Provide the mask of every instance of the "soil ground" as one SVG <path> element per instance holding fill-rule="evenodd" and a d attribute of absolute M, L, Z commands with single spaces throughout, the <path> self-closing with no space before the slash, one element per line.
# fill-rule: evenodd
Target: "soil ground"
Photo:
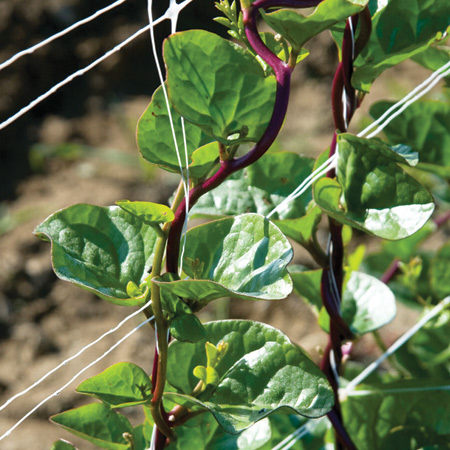
<path fill-rule="evenodd" d="M 83 81 L 78 81 L 0 134 L 0 150 L 2 177 L 0 229 L 0 403 L 29 386 L 42 375 L 116 325 L 132 311 L 105 303 L 94 296 L 56 278 L 51 268 L 49 244 L 40 241 L 32 234 L 34 227 L 55 211 L 75 203 L 111 204 L 120 199 L 166 202 L 178 182 L 175 176 L 165 174 L 139 161 L 134 134 L 136 123 L 150 99 L 155 83 L 147 74 L 152 70 L 148 42 L 141 41 L 95 70 Z M 131 9 L 112 16 L 113 27 L 104 20 L 99 27 L 68 41 L 55 44 L 50 49 L 19 63 L 16 69 L 0 74 L 0 112 L 3 119 L 41 93 L 45 85 L 63 79 L 63 73 L 94 58 L 145 23 L 145 9 L 141 2 L 137 8 L 141 16 Z M 311 55 L 298 70 L 293 81 L 293 94 L 288 116 L 280 142 L 280 148 L 315 156 L 328 146 L 333 129 L 329 98 L 332 73 L 334 69 L 333 45 L 327 35 L 310 44 Z M 144 327 L 100 362 L 85 372 L 66 389 L 41 407 L 0 444 L 2 450 L 49 449 L 54 440 L 63 437 L 88 450 L 92 447 L 49 423 L 48 416 L 79 405 L 87 400 L 73 391 L 77 383 L 119 361 L 132 361 L 150 371 L 153 354 L 153 337 L 150 327 Z M 80 0 L 47 2 L 11 0 L 0 4 L 0 33 L 7 44 L 0 51 L 0 60 L 27 46 L 31 40 L 39 41 L 50 30 L 87 15 L 109 2 L 92 2 L 92 10 L 88 12 Z M 316 361 L 327 340 L 308 308 L 297 296 L 293 295 L 283 302 L 232 302 L 204 312 L 202 320 L 222 317 L 227 307 L 232 318 L 250 318 L 268 323 L 283 330 L 292 340 L 306 349 Z M 69 381 L 76 373 L 100 355 L 144 319 L 136 317 L 119 330 L 50 377 L 39 386 L 0 412 L 0 434 L 4 432 L 39 402 Z M 370 105 L 376 98 L 398 99 L 425 77 L 425 72 L 410 63 L 386 74 L 375 86 L 365 103 Z M 415 315 L 406 311 L 382 333 L 387 345 L 409 326 Z M 355 358 L 372 359 L 378 350 L 370 339 L 364 339 L 355 347 Z M 354 119 L 355 129 L 366 121 L 364 107 Z M 296 262 L 312 264 L 302 252 L 297 252 Z"/>

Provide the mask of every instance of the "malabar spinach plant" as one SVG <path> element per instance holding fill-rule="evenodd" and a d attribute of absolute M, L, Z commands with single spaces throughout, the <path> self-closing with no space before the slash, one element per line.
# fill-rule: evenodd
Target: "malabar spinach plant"
<path fill-rule="evenodd" d="M 302 427 L 293 449 L 385 449 L 447 448 L 450 440 L 449 345 L 450 311 L 443 311 L 391 358 L 388 370 L 374 374 L 361 386 L 347 391 L 344 385 L 363 369 L 351 360 L 352 345 L 369 332 L 382 350 L 386 347 L 377 330 L 396 316 L 396 299 L 411 308 L 427 310 L 450 295 L 450 247 L 447 242 L 438 251 L 422 250 L 422 243 L 449 219 L 450 108 L 445 93 L 437 100 L 417 102 L 385 127 L 385 140 L 359 137 L 347 131 L 351 119 L 378 76 L 387 69 L 409 58 L 434 71 L 450 60 L 445 38 L 450 19 L 448 0 L 242 0 L 240 5 L 223 0 L 216 6 L 223 15 L 215 20 L 228 28 L 233 42 L 199 29 L 172 34 L 164 43 L 165 85 L 158 88 L 137 126 L 137 142 L 143 158 L 164 170 L 188 176 L 189 198 L 185 198 L 182 183 L 168 206 L 142 201 L 120 201 L 109 207 L 80 204 L 58 211 L 37 227 L 36 234 L 52 243 L 52 263 L 58 276 L 91 291 L 112 304 L 134 307 L 148 304 L 145 313 L 157 335 L 152 374 L 130 362 L 120 362 L 80 384 L 76 390 L 100 401 L 52 416 L 52 421 L 101 448 L 112 450 L 177 449 L 282 449 L 285 437 Z M 315 160 L 290 152 L 267 152 L 280 132 L 287 110 L 292 72 L 308 54 L 304 47 L 311 38 L 328 29 L 336 42 L 339 61 L 332 84 L 331 107 L 335 127 L 330 146 Z M 277 301 L 286 298 L 294 288 L 311 307 L 329 338 L 319 367 L 278 329 L 250 320 L 225 320 L 202 323 L 195 314 L 215 299 L 231 297 L 247 301 Z M 365 246 L 351 247 L 352 229 L 381 239 L 381 251 L 365 256 Z M 293 257 L 292 240 L 305 248 L 316 262 L 316 269 L 289 265 Z M 134 427 L 120 410 L 142 405 L 146 421 Z M 208 221 L 183 233 L 186 215 L 202 218 Z M 316 234 L 321 220 L 329 230 L 328 245 L 321 246 Z M 381 101 L 370 108 L 374 118 L 382 116 L 392 104 Z M 311 187 L 295 191 L 320 166 L 322 170 Z M 273 32 L 260 33 L 257 28 L 260 17 Z M 74 449 L 67 441 L 57 441 L 52 449 Z M 189 160 L 180 163 L 177 152 L 185 148 Z M 305 15 L 303 8 L 314 7 Z"/>

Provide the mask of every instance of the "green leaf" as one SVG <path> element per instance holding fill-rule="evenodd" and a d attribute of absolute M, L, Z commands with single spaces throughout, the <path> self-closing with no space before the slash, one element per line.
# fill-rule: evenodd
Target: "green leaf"
<path fill-rule="evenodd" d="M 404 434 L 401 441 L 392 439 L 394 432 L 401 430 L 410 430 L 407 434 L 411 436 L 414 432 L 427 430 L 430 434 L 450 438 L 450 392 L 447 380 L 442 383 L 436 380 L 402 380 L 402 381 L 381 385 L 363 386 L 348 394 L 347 400 L 342 403 L 344 422 L 348 431 L 358 450 L 383 450 L 416 449 L 421 447 L 411 447 L 407 444 L 408 440 Z M 434 444 L 430 441 L 425 444 Z"/>
<path fill-rule="evenodd" d="M 69 442 L 64 440 L 57 440 L 59 441 L 54 442 L 50 450 L 77 450 L 75 446 Z"/>
<path fill-rule="evenodd" d="M 163 223 L 172 222 L 174 218 L 174 214 L 170 208 L 164 205 L 148 202 L 136 201 L 122 200 L 115 203 L 125 211 L 141 219 L 145 224 Z"/>
<path fill-rule="evenodd" d="M 226 432 L 237 433 L 280 408 L 290 410 L 307 417 L 318 417 L 327 413 L 333 405 L 333 393 L 323 374 L 301 349 L 290 342 L 288 338 L 279 331 L 267 325 L 255 322 L 238 320 L 227 320 L 205 324 L 208 338 L 195 344 L 188 344 L 175 341 L 170 345 L 167 376 L 168 382 L 181 392 L 165 392 L 164 397 L 186 405 L 195 410 L 209 410 Z M 228 350 L 216 368 L 220 381 L 218 385 L 208 389 L 197 398 L 189 396 L 197 383 L 192 370 L 199 365 L 206 366 L 206 355 L 204 349 L 206 340 L 216 346 L 222 341 L 228 345 Z"/>
<path fill-rule="evenodd" d="M 419 153 L 419 158 L 420 162 L 418 168 L 422 167 L 424 162 L 427 165 L 436 165 L 448 170 L 448 166 L 450 166 L 450 135 L 448 131 L 448 125 L 450 122 L 450 104 L 436 101 L 420 101 L 412 104 L 400 115 L 391 121 L 384 129 L 385 134 L 392 144 L 405 144 L 411 147 Z M 392 102 L 383 101 L 375 104 L 371 107 L 370 113 L 375 118 L 380 117 L 386 110 L 392 106 Z"/>
<path fill-rule="evenodd" d="M 201 179 L 208 175 L 208 174 L 219 161 L 219 150 L 217 142 L 212 142 L 201 147 L 194 151 L 192 155 L 192 162 L 189 166 L 189 174 L 190 178 L 197 179 Z"/>
<path fill-rule="evenodd" d="M 199 319 L 193 314 L 185 313 L 177 316 L 170 324 L 170 329 L 172 336 L 176 339 L 180 341 L 189 342 L 197 342 L 205 337 L 205 331 L 203 326 Z"/>
<path fill-rule="evenodd" d="M 432 197 L 425 188 L 397 164 L 405 160 L 378 140 L 363 139 L 349 134 L 343 134 L 338 137 L 339 153 L 337 172 L 338 182 L 328 178 L 323 178 L 317 181 L 314 187 L 314 200 L 328 214 L 340 222 L 362 230 L 382 238 L 394 240 L 410 236 L 422 227 L 430 217 L 434 209 Z"/>
<path fill-rule="evenodd" d="M 402 347 L 396 353 L 398 362 L 402 364 L 413 376 L 422 378 L 429 377 L 448 379 L 450 372 L 450 353 L 448 343 L 448 338 L 450 331 L 450 311 L 446 309 L 430 321 L 421 329 Z M 428 312 L 430 308 L 426 308 L 424 313 Z"/>
<path fill-rule="evenodd" d="M 321 285 L 322 269 L 316 270 L 310 270 L 297 266 L 289 267 L 288 269 L 292 279 L 295 291 L 309 303 L 317 315 L 322 307 L 322 301 L 320 285 Z"/>
<path fill-rule="evenodd" d="M 289 195 L 293 192 L 298 185 L 312 172 L 313 160 L 291 152 L 279 152 L 277 153 L 268 153 L 246 169 L 237 172 L 215 189 L 202 196 L 192 210 L 193 217 L 221 216 L 241 214 L 247 212 L 252 212 L 264 215 L 268 214 Z M 286 203 L 282 210 L 273 215 L 272 219 L 291 219 L 303 216 L 312 197 L 311 188 L 299 198 Z M 297 227 L 290 222 L 285 226 L 293 231 L 294 235 Z M 286 177 L 286 167 L 289 167 L 289 175 Z"/>
<path fill-rule="evenodd" d="M 364 273 L 355 271 L 351 273 L 350 277 L 345 287 L 342 298 L 342 316 L 354 334 L 364 334 L 377 329 L 385 325 L 394 319 L 396 312 L 396 308 L 395 297 L 391 290 L 382 282 L 376 278 Z"/>
<path fill-rule="evenodd" d="M 212 367 L 198 366 L 196 366 L 193 372 L 195 377 L 199 378 L 206 385 L 212 385 L 214 386 L 219 384 L 220 380 L 216 370 Z"/>
<path fill-rule="evenodd" d="M 164 58 L 167 66 L 169 93 L 171 101 L 180 114 L 189 121 L 199 126 L 208 135 L 225 144 L 233 144 L 245 141 L 257 142 L 265 130 L 273 111 L 276 81 L 274 77 L 265 77 L 261 66 L 253 56 L 241 47 L 211 33 L 200 30 L 191 30 L 171 35 L 164 43 Z"/>
<path fill-rule="evenodd" d="M 127 285 L 131 281 L 140 286 L 148 275 L 148 269 L 152 263 L 157 236 L 154 230 L 141 220 L 118 207 L 103 207 L 85 204 L 77 204 L 54 213 L 35 229 L 35 233 L 41 238 L 52 242 L 52 262 L 55 272 L 58 277 L 91 291 L 109 302 L 125 306 L 145 305 L 148 291 L 147 286 L 143 294 L 130 299 L 127 293 Z"/>
<path fill-rule="evenodd" d="M 137 127 L 137 141 L 139 149 L 144 159 L 151 163 L 170 171 L 179 173 L 180 171 L 176 148 L 174 142 L 173 134 L 162 87 L 160 86 L 154 93 L 151 102 L 139 120 Z M 211 141 L 197 126 L 185 121 L 184 127 L 186 138 L 187 151 L 189 158 L 197 148 Z M 182 156 L 181 162 L 183 168 L 186 164 L 184 154 L 185 148 L 183 136 L 182 118 L 171 105 L 170 109 L 177 142 L 177 146 Z"/>
<path fill-rule="evenodd" d="M 450 17 L 447 0 L 397 0 L 386 2 L 386 6 L 378 11 L 372 19 L 372 32 L 368 42 L 355 62 L 355 72 L 352 78 L 352 84 L 359 90 L 369 92 L 372 82 L 385 70 L 423 51 L 443 35 L 446 29 L 450 24 Z"/>
<path fill-rule="evenodd" d="M 129 445 L 123 436 L 123 432 L 133 435 L 133 428 L 126 417 L 117 413 L 100 403 L 93 403 L 52 416 L 51 420 L 73 434 L 86 440 L 104 449 L 111 450 L 129 450 Z"/>
<path fill-rule="evenodd" d="M 450 61 L 450 47 L 443 45 L 432 45 L 425 50 L 413 56 L 411 59 L 426 68 L 432 71 L 436 71 L 442 67 Z M 450 81 L 450 77 L 448 76 L 444 78 L 448 85 Z M 448 42 L 448 36 L 446 40 Z"/>
<path fill-rule="evenodd" d="M 300 50 L 306 42 L 318 34 L 328 29 L 337 23 L 342 21 L 349 17 L 362 11 L 369 1 L 365 0 L 328 0 L 319 4 L 316 8 L 313 13 L 306 17 L 301 14 L 291 10 L 279 10 L 275 12 L 262 15 L 268 25 L 290 42 L 294 49 Z"/>
<path fill-rule="evenodd" d="M 153 281 L 160 286 L 162 291 L 166 290 L 177 296 L 187 299 L 191 299 L 190 306 L 194 310 L 215 299 L 228 296 L 244 299 L 253 299 L 276 300 L 284 298 L 292 291 L 292 283 L 286 268 L 293 255 L 292 247 L 287 239 L 276 226 L 260 215 L 254 214 L 245 214 L 218 220 L 189 229 L 187 236 L 183 269 L 189 278 L 172 282 L 169 273 Z"/>
<path fill-rule="evenodd" d="M 172 336 L 177 340 L 189 342 L 196 342 L 199 340 L 204 338 L 206 334 L 202 324 L 198 318 L 193 314 L 191 309 L 181 298 L 176 295 L 174 295 L 168 290 L 164 290 L 161 294 L 161 301 L 164 311 L 169 317 L 169 326 Z M 180 278 L 171 274 L 166 274 L 164 279 L 172 281 Z"/>
<path fill-rule="evenodd" d="M 391 290 L 382 282 L 373 276 L 360 272 L 353 271 L 350 275 L 349 279 L 346 283 L 342 297 L 341 313 L 343 318 L 353 333 L 360 335 L 379 329 L 394 319 L 396 314 L 396 308 L 395 297 Z M 330 319 L 324 307 L 321 307 L 319 315 L 319 324 L 325 331 L 329 333 L 330 329 L 329 325 Z"/>
<path fill-rule="evenodd" d="M 149 401 L 149 397 L 151 394 L 151 382 L 145 371 L 135 364 L 127 362 L 120 362 L 108 368 L 101 373 L 82 382 L 77 388 L 77 392 L 98 398 L 108 406 L 114 408 L 133 406 L 143 404 Z"/>
<path fill-rule="evenodd" d="M 422 228 L 412 235 L 404 239 L 393 241 L 389 241 L 383 242 L 383 250 L 393 258 L 397 258 L 405 262 L 407 262 L 417 254 L 418 248 L 422 242 L 432 235 L 437 229 L 437 225 L 432 221 L 428 221 Z"/>
<path fill-rule="evenodd" d="M 442 246 L 436 254 L 432 261 L 430 272 L 430 280 L 431 286 L 438 298 L 443 298 L 450 295 L 450 282 L 447 280 L 450 280 L 450 243 L 448 242 Z"/>
<path fill-rule="evenodd" d="M 307 247 L 313 238 L 316 232 L 322 217 L 322 210 L 314 204 L 314 206 L 303 216 L 299 218 L 278 220 L 274 220 L 274 222 L 286 236 L 292 239 L 305 247 Z"/>

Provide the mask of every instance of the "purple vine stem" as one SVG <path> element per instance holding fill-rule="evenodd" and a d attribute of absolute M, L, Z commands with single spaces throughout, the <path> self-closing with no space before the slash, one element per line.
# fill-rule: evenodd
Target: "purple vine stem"
<path fill-rule="evenodd" d="M 275 7 L 306 7 L 315 6 L 321 2 L 312 0 L 305 1 L 297 0 L 257 0 L 249 7 L 243 9 L 243 18 L 247 39 L 255 51 L 274 71 L 277 83 L 274 107 L 270 121 L 262 137 L 246 155 L 231 160 L 221 161 L 219 170 L 208 179 L 196 186 L 190 191 L 189 198 L 190 208 L 194 205 L 201 196 L 219 185 L 231 174 L 248 166 L 258 160 L 270 147 L 279 133 L 286 115 L 290 91 L 290 83 L 292 68 L 270 51 L 260 38 L 256 25 L 256 21 L 260 9 Z M 177 209 L 168 235 L 166 268 L 168 272 L 176 273 L 178 268 L 180 238 L 186 213 L 186 204 L 184 200 Z"/>
<path fill-rule="evenodd" d="M 337 438 L 336 449 L 356 450 L 356 447 L 346 431 L 342 421 L 342 416 L 338 393 L 339 381 L 336 377 L 340 370 L 343 354 L 342 350 L 344 342 L 353 339 L 353 334 L 341 316 L 341 300 L 343 277 L 343 263 L 344 251 L 342 239 L 342 225 L 330 218 L 329 222 L 330 232 L 330 242 L 329 251 L 330 263 L 329 267 L 323 269 L 321 284 L 321 292 L 323 304 L 330 317 L 330 328 L 329 341 L 325 349 L 321 364 L 321 368 L 327 377 L 334 391 L 335 404 L 328 417 L 332 424 Z M 355 90 L 351 84 L 351 78 L 353 71 L 353 62 L 368 40 L 371 30 L 371 20 L 367 6 L 363 12 L 348 19 L 344 33 L 342 48 L 342 59 L 336 70 L 332 86 L 332 107 L 335 130 L 330 148 L 329 156 L 333 156 L 336 152 L 337 146 L 337 132 L 347 132 L 348 124 L 359 105 L 357 99 Z M 327 173 L 327 177 L 332 178 L 336 177 L 336 170 L 332 169 Z M 354 38 L 358 22 L 360 22 L 360 29 L 358 39 Z"/>

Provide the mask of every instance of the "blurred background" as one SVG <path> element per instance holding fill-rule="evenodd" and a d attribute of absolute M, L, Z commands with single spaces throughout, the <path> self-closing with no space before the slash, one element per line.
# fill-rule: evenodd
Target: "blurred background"
<path fill-rule="evenodd" d="M 105 303 L 91 294 L 56 279 L 51 268 L 50 247 L 33 236 L 33 229 L 52 212 L 75 203 L 87 202 L 99 205 L 109 205 L 120 199 L 143 200 L 166 203 L 179 178 L 154 168 L 140 158 L 135 141 L 136 124 L 158 83 L 149 37 L 146 32 L 85 75 L 76 79 L 9 126 L 0 133 L 0 403 L 30 385 L 42 375 L 114 326 L 132 311 Z M 0 71 L 0 121 L 5 120 L 37 97 L 74 72 L 86 66 L 148 23 L 146 0 L 129 0 L 112 11 Z M 335 47 L 329 35 L 323 34 L 306 45 L 311 54 L 296 70 L 293 82 L 293 93 L 287 120 L 277 148 L 315 156 L 327 148 L 333 129 L 330 101 L 331 82 L 337 62 Z M 0 2 L 0 64 L 16 53 L 37 43 L 111 3 L 106 0 L 9 0 Z M 265 321 L 279 328 L 318 360 L 318 347 L 325 345 L 326 337 L 305 305 L 294 295 L 282 303 L 224 302 L 203 316 L 204 320 L 227 316 Z M 3 450 L 48 449 L 59 436 L 78 441 L 47 421 L 50 415 L 81 404 L 87 400 L 74 392 L 75 384 L 43 406 L 0 444 Z M 0 413 L 0 435 L 40 401 L 64 384 L 74 374 L 116 342 L 124 332 L 107 338 L 98 345 Z M 365 102 L 367 106 L 377 99 L 399 99 L 426 77 L 428 73 L 412 63 L 406 63 L 382 75 Z M 153 336 L 148 327 L 141 330 L 98 365 L 83 374 L 78 383 L 116 362 L 133 361 L 150 371 L 153 354 Z M 212 0 L 195 0 L 180 13 L 177 30 L 203 28 L 226 36 L 226 29 L 212 21 L 217 14 Z M 406 328 L 415 314 L 409 311 L 400 321 L 384 331 L 389 341 Z M 170 23 L 166 21 L 155 28 L 158 48 L 170 31 Z M 363 341 L 355 352 L 362 358 L 377 351 L 372 343 Z M 353 128 L 358 129 L 369 121 L 363 107 L 353 121 Z M 168 8 L 168 0 L 157 0 L 153 18 L 161 16 Z M 300 252 L 295 262 L 311 264 Z M 138 324 L 142 318 L 134 318 L 128 329 Z M 84 441 L 79 449 L 91 449 Z"/>

